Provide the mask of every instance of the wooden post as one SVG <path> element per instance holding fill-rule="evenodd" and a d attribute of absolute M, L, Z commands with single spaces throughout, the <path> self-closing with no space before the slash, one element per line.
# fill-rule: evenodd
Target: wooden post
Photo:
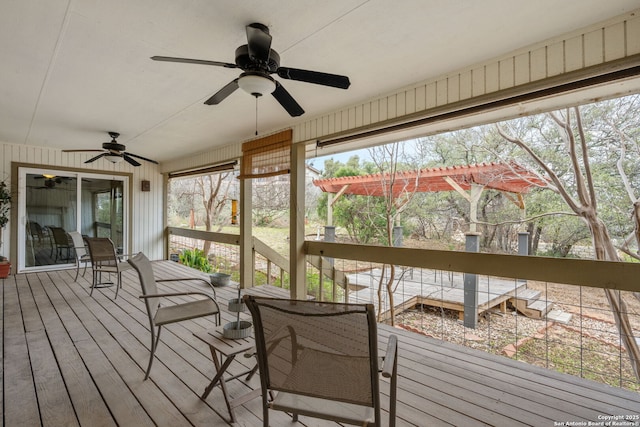
<path fill-rule="evenodd" d="M 253 287 L 255 270 L 254 267 L 254 257 L 252 231 L 252 181 L 249 179 L 242 179 L 240 182 L 240 288 L 247 288 Z"/>
<path fill-rule="evenodd" d="M 306 299 L 306 273 L 305 268 L 306 264 L 304 248 L 305 228 L 305 180 L 306 176 L 305 171 L 305 146 L 302 144 L 293 144 L 291 148 L 290 198 L 292 202 L 290 208 L 290 291 L 292 299 Z"/>

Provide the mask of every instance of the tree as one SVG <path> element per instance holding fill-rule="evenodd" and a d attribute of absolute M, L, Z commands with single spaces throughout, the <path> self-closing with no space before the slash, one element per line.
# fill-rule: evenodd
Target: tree
<path fill-rule="evenodd" d="M 589 155 L 589 141 L 598 136 L 588 134 L 583 124 L 580 108 L 567 109 L 563 114 L 554 112 L 546 115 L 555 125 L 558 137 L 566 148 L 570 165 L 563 179 L 544 159 L 537 154 L 531 143 L 527 143 L 520 136 L 514 136 L 501 126 L 497 126 L 498 131 L 503 138 L 525 151 L 547 176 L 553 184 L 554 188 L 560 195 L 573 212 L 584 221 L 590 232 L 596 259 L 612 261 L 620 261 L 619 257 L 606 225 L 599 215 L 596 188 L 594 182 L 594 176 Z M 636 378 L 640 379 L 640 351 L 627 315 L 627 308 L 620 292 L 610 289 L 605 289 L 605 293 L 621 335 L 622 341 L 629 355 Z"/>
<path fill-rule="evenodd" d="M 290 202 L 290 198 L 289 175 L 280 175 L 272 177 L 255 179 L 253 184 L 254 186 L 252 204 L 254 223 L 259 226 L 266 226 L 271 224 L 279 218 L 285 216 L 289 210 Z"/>
<path fill-rule="evenodd" d="M 231 173 L 220 173 L 201 176 L 194 178 L 196 193 L 199 197 L 203 206 L 205 213 L 204 217 L 205 231 L 213 231 L 214 224 L 216 227 L 216 231 L 220 231 L 225 220 L 221 213 L 226 204 L 229 200 L 229 194 L 232 182 L 231 177 Z M 203 253 L 208 256 L 211 245 L 211 241 L 205 240 L 203 246 Z"/>
<path fill-rule="evenodd" d="M 206 231 L 220 231 L 229 216 L 222 214 L 227 207 L 235 180 L 232 173 L 219 173 L 171 180 L 168 195 L 168 209 L 171 223 L 171 217 L 178 217 L 182 223 L 184 218 L 193 217 L 194 224 L 200 221 L 204 224 Z M 208 255 L 211 245 L 211 241 L 205 241 L 203 245 L 203 252 Z M 174 219 L 174 223 L 179 221 Z"/>
<path fill-rule="evenodd" d="M 379 182 L 382 189 L 382 198 L 385 230 L 386 246 L 394 246 L 393 230 L 401 214 L 415 195 L 415 190 L 409 190 L 409 185 L 414 183 L 400 177 L 397 173 L 403 166 L 399 160 L 404 155 L 401 143 L 394 143 L 369 149 L 371 156 L 381 178 Z M 396 273 L 394 264 L 384 264 L 382 270 L 377 292 L 378 296 L 378 314 L 382 312 L 383 285 L 387 294 L 390 312 L 391 326 L 395 325 L 394 285 Z M 389 275 L 385 279 L 385 272 L 388 265 Z M 419 180 L 419 173 L 415 175 L 414 181 Z M 413 188 L 417 188 L 416 184 Z"/>

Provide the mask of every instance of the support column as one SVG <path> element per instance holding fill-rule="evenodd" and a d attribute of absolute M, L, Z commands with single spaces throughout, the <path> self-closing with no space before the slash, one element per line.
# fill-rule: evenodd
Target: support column
<path fill-rule="evenodd" d="M 334 194 L 332 193 L 327 193 L 327 223 L 325 223 L 329 226 L 333 226 L 333 206 Z"/>
<path fill-rule="evenodd" d="M 527 232 L 519 232 L 518 235 L 518 254 L 526 256 L 529 255 L 529 233 Z"/>
<path fill-rule="evenodd" d="M 330 226 L 328 225 L 324 227 L 324 241 L 329 242 L 335 242 L 335 226 Z"/>
<path fill-rule="evenodd" d="M 240 223 L 240 288 L 249 288 L 254 286 L 255 276 L 253 249 L 252 228 L 252 180 L 248 179 L 242 179 L 239 184 L 240 190 L 240 216 L 239 214 Z"/>
<path fill-rule="evenodd" d="M 518 235 L 518 253 L 519 255 L 528 256 L 529 254 L 529 233 L 527 232 L 519 232 Z M 526 283 L 526 279 L 517 279 L 517 282 L 522 283 Z"/>
<path fill-rule="evenodd" d="M 475 329 L 477 327 L 478 315 L 478 278 L 476 274 L 464 273 L 464 326 Z M 468 252 L 479 252 L 479 241 L 480 233 L 470 233 L 472 232 L 466 234 L 465 250 Z"/>
<path fill-rule="evenodd" d="M 472 183 L 470 189 L 470 196 L 469 200 L 470 204 L 470 225 L 469 232 L 473 233 L 477 232 L 477 223 L 478 219 L 477 215 L 478 205 L 484 186 L 478 184 Z"/>
<path fill-rule="evenodd" d="M 290 290 L 291 298 L 296 299 L 306 299 L 306 263 L 304 250 L 305 228 L 305 148 L 304 144 L 293 144 L 291 150 L 290 201 L 291 199 L 290 214 Z"/>
<path fill-rule="evenodd" d="M 392 234 L 393 236 L 393 246 L 396 247 L 402 247 L 403 245 L 403 227 L 401 226 L 395 226 L 394 225 Z"/>

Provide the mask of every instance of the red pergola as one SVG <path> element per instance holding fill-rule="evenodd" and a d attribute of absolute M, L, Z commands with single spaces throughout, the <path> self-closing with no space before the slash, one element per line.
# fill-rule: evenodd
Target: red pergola
<path fill-rule="evenodd" d="M 404 194 L 416 192 L 430 192 L 470 190 L 474 183 L 486 189 L 492 189 L 519 194 L 528 192 L 532 187 L 545 187 L 548 183 L 537 175 L 516 163 L 492 163 L 432 168 L 418 170 L 397 172 L 394 177 L 393 188 L 393 197 L 398 197 Z M 372 196 L 383 196 L 389 192 L 392 174 L 372 174 L 361 176 L 353 176 L 314 180 L 314 184 L 324 192 L 333 193 Z"/>

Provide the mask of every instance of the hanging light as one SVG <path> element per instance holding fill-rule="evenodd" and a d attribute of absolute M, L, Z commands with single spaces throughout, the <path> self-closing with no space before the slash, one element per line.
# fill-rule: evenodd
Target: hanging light
<path fill-rule="evenodd" d="M 275 81 L 270 76 L 248 72 L 241 75 L 238 81 L 238 86 L 246 92 L 256 97 L 272 93 L 276 87 Z"/>
<path fill-rule="evenodd" d="M 119 155 L 111 153 L 104 156 L 105 159 L 115 164 L 121 162 L 123 159 L 121 155 Z"/>

